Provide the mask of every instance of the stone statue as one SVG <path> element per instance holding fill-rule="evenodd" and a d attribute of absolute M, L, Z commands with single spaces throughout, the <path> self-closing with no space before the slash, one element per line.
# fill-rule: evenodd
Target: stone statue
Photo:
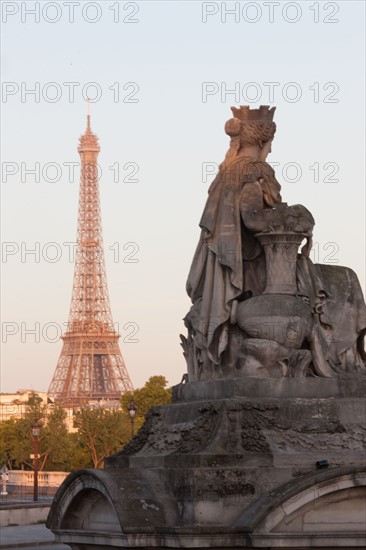
<path fill-rule="evenodd" d="M 193 304 L 185 320 L 189 338 L 181 337 L 185 356 L 187 361 L 189 381 L 245 376 L 266 377 L 290 377 L 313 376 L 331 377 L 350 375 L 359 370 L 365 371 L 365 355 L 363 340 L 366 329 L 364 300 L 357 277 L 353 271 L 343 267 L 313 264 L 309 258 L 312 242 L 314 220 L 310 212 L 302 205 L 289 206 L 282 201 L 279 184 L 272 168 L 266 161 L 276 129 L 273 119 L 275 108 L 261 106 L 258 110 L 243 106 L 232 109 L 234 117 L 225 124 L 225 131 L 231 138 L 230 147 L 215 179 L 211 186 L 200 224 L 202 232 L 187 281 L 187 291 Z M 298 248 L 305 239 L 305 243 L 298 255 Z"/>
<path fill-rule="evenodd" d="M 275 131 L 274 110 L 264 106 L 259 109 L 233 109 L 234 117 L 225 125 L 232 144 L 210 189 L 201 222 L 202 232 L 186 285 L 193 304 L 185 319 L 189 337 L 181 339 L 189 369 L 172 391 L 172 404 L 151 408 L 141 429 L 124 449 L 106 459 L 103 469 L 82 469 L 71 472 L 55 495 L 47 522 L 57 541 L 69 545 L 72 550 L 102 550 L 121 548 L 191 549 L 276 548 L 366 548 L 365 527 L 366 468 L 365 463 L 365 391 L 366 381 L 362 341 L 365 330 L 365 308 L 357 276 L 348 268 L 313 264 L 309 259 L 315 220 L 304 206 L 283 203 L 273 169 L 266 161 Z"/>

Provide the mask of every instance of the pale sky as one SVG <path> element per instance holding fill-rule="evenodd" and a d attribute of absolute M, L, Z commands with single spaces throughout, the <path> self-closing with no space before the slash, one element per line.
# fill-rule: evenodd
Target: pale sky
<path fill-rule="evenodd" d="M 47 391 L 63 344 L 59 337 L 68 318 L 73 278 L 72 245 L 76 238 L 79 179 L 78 167 L 68 163 L 78 163 L 77 144 L 86 124 L 86 95 L 91 97 L 92 129 L 100 138 L 100 187 L 106 264 L 113 319 L 122 336 L 119 343 L 134 386 L 139 387 L 153 374 L 164 374 L 171 385 L 179 382 L 186 368 L 179 343 L 179 333 L 186 333 L 182 320 L 190 306 L 184 287 L 199 234 L 198 225 L 213 175 L 208 175 L 224 157 L 230 142 L 223 129 L 232 105 L 276 105 L 277 132 L 269 160 L 274 164 L 285 202 L 305 204 L 316 220 L 312 259 L 321 263 L 334 262 L 354 268 L 365 289 L 364 98 L 364 2 L 338 2 L 80 2 L 2 2 L 2 312 L 2 351 L 1 392 L 11 392 L 23 387 Z"/>

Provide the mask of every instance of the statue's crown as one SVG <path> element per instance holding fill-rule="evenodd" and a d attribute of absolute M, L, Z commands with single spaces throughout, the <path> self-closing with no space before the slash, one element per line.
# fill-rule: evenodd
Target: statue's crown
<path fill-rule="evenodd" d="M 243 122 L 272 122 L 274 114 L 276 107 L 271 108 L 266 105 L 262 105 L 257 109 L 252 109 L 248 106 L 240 106 L 239 108 L 231 107 L 232 112 L 235 118 L 239 119 Z"/>

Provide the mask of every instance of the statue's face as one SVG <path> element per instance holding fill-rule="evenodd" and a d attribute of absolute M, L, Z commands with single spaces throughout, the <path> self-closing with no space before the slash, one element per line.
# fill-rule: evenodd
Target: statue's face
<path fill-rule="evenodd" d="M 260 151 L 259 156 L 259 160 L 261 161 L 265 161 L 268 155 L 271 151 L 272 150 L 271 148 L 272 142 L 273 140 L 271 139 L 265 143 Z"/>

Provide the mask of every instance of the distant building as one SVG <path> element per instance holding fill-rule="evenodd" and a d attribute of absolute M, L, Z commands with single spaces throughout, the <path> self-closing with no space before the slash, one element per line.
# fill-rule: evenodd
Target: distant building
<path fill-rule="evenodd" d="M 42 399 L 42 404 L 47 405 L 47 414 L 51 411 L 54 406 L 53 398 L 52 400 L 46 392 L 26 389 L 21 389 L 13 393 L 0 393 L 0 422 L 8 420 L 12 418 L 18 419 L 23 418 L 26 412 L 26 407 L 29 399 L 32 395 L 36 395 Z M 121 409 L 121 404 L 116 401 L 104 400 L 94 401 L 96 400 L 91 400 L 83 405 L 90 408 Z M 69 407 L 62 406 L 67 415 L 66 420 L 66 426 L 69 432 L 73 432 L 78 431 L 74 427 L 73 419 L 76 411 L 80 410 L 79 406 Z"/>
<path fill-rule="evenodd" d="M 0 421 L 4 421 L 13 418 L 22 418 L 26 411 L 26 405 L 31 395 L 35 394 L 42 399 L 43 404 L 49 404 L 53 402 L 48 399 L 47 392 L 31 390 L 29 389 L 21 389 L 13 393 L 0 393 Z"/>

